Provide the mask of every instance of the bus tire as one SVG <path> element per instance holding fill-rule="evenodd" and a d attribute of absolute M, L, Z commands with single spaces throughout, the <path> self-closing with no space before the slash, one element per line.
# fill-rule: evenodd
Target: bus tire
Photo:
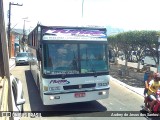
<path fill-rule="evenodd" d="M 29 63 L 30 69 L 31 71 L 31 63 Z"/>
<path fill-rule="evenodd" d="M 24 113 L 24 106 L 22 104 L 22 108 L 21 113 Z"/>
<path fill-rule="evenodd" d="M 160 112 L 160 105 L 157 110 L 158 112 L 159 114 Z"/>
<path fill-rule="evenodd" d="M 37 74 L 37 83 L 38 93 L 40 93 L 40 89 L 39 78 Z"/>

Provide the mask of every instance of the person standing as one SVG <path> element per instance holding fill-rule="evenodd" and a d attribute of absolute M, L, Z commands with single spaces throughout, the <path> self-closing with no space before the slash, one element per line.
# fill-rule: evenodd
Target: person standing
<path fill-rule="evenodd" d="M 146 71 L 146 76 L 144 76 L 144 81 L 145 79 L 144 83 L 145 83 L 144 95 L 144 99 L 145 107 L 147 107 L 147 101 L 148 93 L 149 85 L 153 82 L 150 82 L 154 80 L 154 72 L 152 71 L 148 71 L 147 73 Z"/>
<path fill-rule="evenodd" d="M 154 106 L 156 102 L 156 98 L 155 94 L 156 96 L 156 92 L 159 88 L 160 90 L 160 73 L 155 73 L 154 78 L 154 80 L 152 81 L 150 81 L 148 89 L 148 96 L 151 102 L 150 107 L 151 112 L 153 110 L 153 106 Z"/>

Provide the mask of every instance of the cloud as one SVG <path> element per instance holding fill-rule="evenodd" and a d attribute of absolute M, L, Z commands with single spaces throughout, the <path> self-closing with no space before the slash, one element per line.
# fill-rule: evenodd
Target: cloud
<path fill-rule="evenodd" d="M 64 25 L 69 24 L 67 25 L 82 24 L 88 24 L 105 25 L 109 26 L 108 25 L 125 29 L 132 30 L 139 30 L 146 29 L 159 30 L 160 23 L 159 8 L 160 1 L 158 0 L 84 0 L 83 7 L 83 20 L 82 17 L 82 0 L 44 0 L 46 1 L 38 0 L 12 0 L 12 1 L 20 3 L 23 3 L 23 7 L 12 7 L 12 17 L 11 15 L 12 20 L 11 21 L 12 25 L 16 24 L 17 22 L 22 20 L 17 26 L 17 27 L 21 27 L 23 26 L 23 22 L 22 17 L 28 17 L 31 22 L 27 24 L 26 23 L 26 27 L 30 27 L 30 26 L 34 27 L 37 23 L 38 21 L 42 23 L 42 24 L 51 25 Z M 11 1 L 11 0 L 6 0 L 4 1 L 5 5 L 5 11 L 6 25 L 7 23 L 7 16 L 8 2 Z"/>

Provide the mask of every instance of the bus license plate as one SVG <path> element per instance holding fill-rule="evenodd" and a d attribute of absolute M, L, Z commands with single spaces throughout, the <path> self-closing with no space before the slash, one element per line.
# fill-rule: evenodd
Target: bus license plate
<path fill-rule="evenodd" d="M 85 97 L 85 93 L 83 92 L 79 92 L 81 93 L 76 93 L 73 95 L 77 98 L 81 97 Z"/>

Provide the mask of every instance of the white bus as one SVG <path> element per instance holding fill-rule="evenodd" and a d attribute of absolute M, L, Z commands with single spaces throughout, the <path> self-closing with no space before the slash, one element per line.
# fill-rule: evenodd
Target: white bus
<path fill-rule="evenodd" d="M 47 26 L 37 25 L 35 29 L 28 35 L 28 51 L 31 52 L 30 69 L 33 76 L 36 84 L 38 88 L 42 101 L 44 105 L 51 105 L 69 103 L 90 101 L 107 98 L 109 95 L 109 88 L 110 90 L 109 81 L 109 70 L 108 45 L 106 32 L 105 28 L 78 27 L 65 27 Z"/>

